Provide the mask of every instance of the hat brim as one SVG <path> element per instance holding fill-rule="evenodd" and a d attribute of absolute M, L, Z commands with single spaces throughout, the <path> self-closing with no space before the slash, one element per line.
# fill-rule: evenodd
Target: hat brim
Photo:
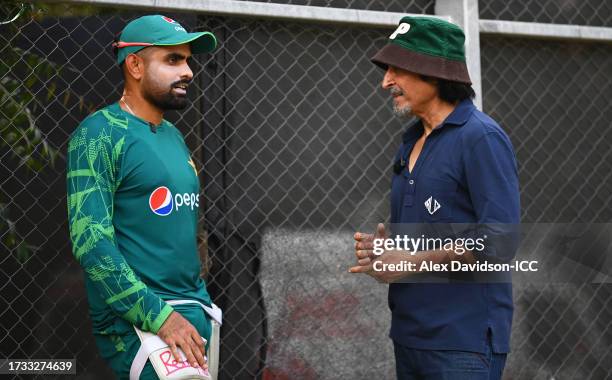
<path fill-rule="evenodd" d="M 465 62 L 449 60 L 441 57 L 423 54 L 406 49 L 396 44 L 389 43 L 380 50 L 371 58 L 371 62 L 386 70 L 390 66 L 406 70 L 414 73 L 468 84 L 472 84 Z"/>
<path fill-rule="evenodd" d="M 156 46 L 174 46 L 188 43 L 190 45 L 192 54 L 199 54 L 211 52 L 216 48 L 217 44 L 217 40 L 213 33 L 209 32 L 195 32 L 193 33 L 188 33 L 184 35 L 179 39 L 174 39 L 161 41 L 153 44 Z"/>

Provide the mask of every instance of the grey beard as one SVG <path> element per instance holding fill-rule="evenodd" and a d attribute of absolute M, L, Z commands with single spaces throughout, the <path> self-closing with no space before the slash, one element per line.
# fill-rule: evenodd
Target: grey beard
<path fill-rule="evenodd" d="M 401 107 L 394 105 L 393 108 L 393 113 L 397 116 L 403 118 L 408 118 L 412 117 L 412 113 L 411 115 L 412 110 L 410 106 L 408 105 Z"/>

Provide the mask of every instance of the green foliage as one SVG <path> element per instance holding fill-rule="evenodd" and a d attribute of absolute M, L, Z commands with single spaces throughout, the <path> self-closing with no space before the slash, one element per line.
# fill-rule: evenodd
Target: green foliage
<path fill-rule="evenodd" d="M 86 107 L 84 99 L 67 90 L 57 93 L 60 74 L 68 69 L 32 52 L 21 49 L 14 45 L 24 24 L 38 20 L 45 16 L 67 16 L 67 10 L 71 9 L 70 15 L 79 16 L 89 15 L 95 13 L 94 7 L 89 6 L 69 8 L 61 4 L 46 5 L 42 4 L 35 5 L 8 0 L 4 9 L 0 14 L 0 22 L 11 19 L 19 14 L 18 20 L 0 26 L 1 39 L 9 42 L 0 48 L 0 149 L 4 151 L 8 150 L 12 158 L 18 163 L 15 170 L 22 168 L 33 173 L 40 172 L 46 167 L 54 167 L 59 152 L 48 140 L 37 124 L 37 117 L 42 111 L 40 104 L 47 104 L 53 99 L 61 99 L 65 107 L 76 98 L 78 102 L 80 111 L 90 110 L 92 106 Z M 23 263 L 29 258 L 34 248 L 19 237 L 15 222 L 10 218 L 8 206 L 0 198 L 0 234 L 3 244 L 12 251 L 19 262 Z"/>
<path fill-rule="evenodd" d="M 36 172 L 41 170 L 47 162 L 53 167 L 58 151 L 52 147 L 36 124 L 35 116 L 38 110 L 38 102 L 33 101 L 37 87 L 45 86 L 48 79 L 56 76 L 59 72 L 59 68 L 46 60 L 31 53 L 27 53 L 16 47 L 4 48 L 2 61 L 0 61 L 0 72 L 5 73 L 0 80 L 0 146 L 8 147 L 13 158 L 19 160 L 19 166 L 25 165 L 29 170 Z M 53 82 L 53 85 L 46 86 L 46 93 L 45 97 L 47 101 L 54 97 L 57 86 Z M 17 69 L 18 65 L 26 71 L 22 79 L 13 74 Z"/>

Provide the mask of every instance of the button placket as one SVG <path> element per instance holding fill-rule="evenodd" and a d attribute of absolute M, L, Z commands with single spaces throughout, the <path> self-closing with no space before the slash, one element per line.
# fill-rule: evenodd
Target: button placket
<path fill-rule="evenodd" d="M 413 206 L 414 202 L 415 183 L 414 179 L 409 177 L 409 178 L 406 182 L 404 190 L 404 194 L 403 205 L 409 207 Z"/>

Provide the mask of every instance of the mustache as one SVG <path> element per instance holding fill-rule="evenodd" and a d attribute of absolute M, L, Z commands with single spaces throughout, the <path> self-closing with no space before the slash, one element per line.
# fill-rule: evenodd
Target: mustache
<path fill-rule="evenodd" d="M 169 86 L 172 88 L 178 87 L 179 86 L 183 84 L 187 87 L 188 86 L 192 83 L 192 80 L 180 80 L 175 82 L 174 82 Z"/>
<path fill-rule="evenodd" d="M 397 87 L 393 87 L 389 90 L 392 96 L 397 96 L 403 95 L 403 92 Z"/>

